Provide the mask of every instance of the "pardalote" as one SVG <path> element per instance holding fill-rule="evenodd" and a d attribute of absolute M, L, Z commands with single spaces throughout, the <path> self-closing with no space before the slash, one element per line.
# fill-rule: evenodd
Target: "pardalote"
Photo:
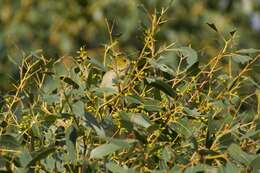
<path fill-rule="evenodd" d="M 118 88 L 119 85 L 115 82 L 116 80 L 124 76 L 125 76 L 126 73 L 130 65 L 130 61 L 125 56 L 121 55 L 118 55 L 112 59 L 111 66 L 111 70 L 107 71 L 104 75 L 102 79 L 102 81 L 100 85 L 101 88 L 111 88 L 117 92 L 118 92 L 119 89 Z"/>

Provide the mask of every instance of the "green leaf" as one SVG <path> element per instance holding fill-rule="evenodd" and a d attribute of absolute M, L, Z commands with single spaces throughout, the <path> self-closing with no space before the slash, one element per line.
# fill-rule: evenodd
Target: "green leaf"
<path fill-rule="evenodd" d="M 26 167 L 32 159 L 32 157 L 29 151 L 27 150 L 29 149 L 24 149 L 21 153 L 19 157 L 19 161 L 20 161 L 22 167 Z"/>
<path fill-rule="evenodd" d="M 253 170 L 252 173 L 259 173 L 260 171 L 260 163 L 259 165 L 260 161 L 260 156 L 259 156 L 253 160 L 250 164 L 250 166 Z"/>
<path fill-rule="evenodd" d="M 169 125 L 170 128 L 180 134 L 186 137 L 187 138 L 191 137 L 192 136 L 192 132 L 188 123 L 186 122 L 184 121 L 186 120 L 182 120 L 178 122 L 174 122 Z"/>
<path fill-rule="evenodd" d="M 118 145 L 111 143 L 107 143 L 109 144 L 104 144 L 99 146 L 92 150 L 90 154 L 90 158 L 93 158 L 100 159 L 108 155 L 113 153 L 118 150 L 122 149 L 122 147 Z"/>
<path fill-rule="evenodd" d="M 137 141 L 138 140 L 132 139 L 126 139 L 126 140 L 106 138 L 111 143 L 104 144 L 97 147 L 92 150 L 90 154 L 90 158 L 96 158 L 96 159 L 105 157 L 106 156 L 115 152 L 116 151 L 126 148 L 131 147 L 133 143 Z"/>
<path fill-rule="evenodd" d="M 149 84 L 154 87 L 162 91 L 166 94 L 172 97 L 176 97 L 177 95 L 174 89 L 167 83 L 161 80 L 150 78 L 146 78 L 146 79 L 148 83 Z"/>
<path fill-rule="evenodd" d="M 141 104 L 142 102 L 140 97 L 138 96 L 133 95 L 129 95 L 127 96 L 123 96 L 123 97 L 127 103 L 127 104 L 131 105 L 132 104 Z"/>
<path fill-rule="evenodd" d="M 52 157 L 54 156 L 50 156 L 50 157 L 45 158 L 47 159 L 41 160 L 41 164 L 43 164 L 46 169 L 50 172 L 56 172 L 54 170 L 56 166 L 57 161 Z"/>
<path fill-rule="evenodd" d="M 42 137 L 40 129 L 37 123 L 33 123 L 35 124 L 32 124 L 32 128 L 33 136 L 39 138 L 41 138 Z"/>
<path fill-rule="evenodd" d="M 84 103 L 82 101 L 78 101 L 74 103 L 73 102 L 72 109 L 73 113 L 77 116 L 79 117 L 83 117 L 85 113 Z"/>
<path fill-rule="evenodd" d="M 77 131 L 76 129 L 73 125 L 71 126 L 67 129 L 66 130 L 65 135 L 66 139 L 66 143 L 69 159 L 73 164 L 76 161 L 77 157 L 76 143 L 77 137 Z"/>
<path fill-rule="evenodd" d="M 177 56 L 175 51 L 170 51 L 172 52 L 166 52 L 163 54 L 157 59 L 156 58 L 156 63 L 159 64 L 163 64 L 168 66 L 166 67 L 168 67 L 175 72 L 177 69 L 179 64 L 179 60 L 178 56 Z"/>
<path fill-rule="evenodd" d="M 166 64 L 162 63 L 161 64 L 159 60 L 162 59 L 162 55 L 158 60 L 150 59 L 149 58 L 149 62 L 153 67 L 158 69 L 169 74 L 174 75 L 175 73 L 175 71 Z"/>
<path fill-rule="evenodd" d="M 103 66 L 103 65 L 99 60 L 98 62 L 97 58 L 91 58 L 89 61 L 90 63 L 102 71 L 105 72 L 107 71 L 107 68 Z"/>
<path fill-rule="evenodd" d="M 53 92 L 54 90 L 59 88 L 60 86 L 59 80 L 55 79 L 54 77 L 48 76 L 46 78 L 42 89 L 45 94 L 49 94 Z"/>
<path fill-rule="evenodd" d="M 60 98 L 57 94 L 51 94 L 47 95 L 49 94 L 46 94 L 42 95 L 42 100 L 46 102 L 50 105 L 54 103 L 59 102 Z"/>
<path fill-rule="evenodd" d="M 240 137 L 240 141 L 241 140 L 255 136 L 260 134 L 260 130 L 250 129 L 252 130 L 249 130 L 245 133 L 247 134 L 245 134 Z"/>
<path fill-rule="evenodd" d="M 116 138 L 107 137 L 106 140 L 111 142 L 112 143 L 122 147 L 122 148 L 126 148 L 131 147 L 133 143 L 137 142 L 137 140 L 135 139 L 131 139 L 125 138 L 127 139 L 114 139 Z"/>
<path fill-rule="evenodd" d="M 260 49 L 248 48 L 250 49 L 241 49 L 235 52 L 239 53 L 246 54 L 256 53 L 260 52 Z"/>
<path fill-rule="evenodd" d="M 191 173 L 206 172 L 216 172 L 216 168 L 211 167 L 205 164 L 197 164 L 199 165 L 191 166 L 185 169 L 184 173 Z"/>
<path fill-rule="evenodd" d="M 182 48 L 177 48 L 173 50 L 178 51 L 182 53 L 184 57 L 188 58 L 186 60 L 188 65 L 187 65 L 186 69 L 188 69 L 198 61 L 198 57 L 197 52 L 193 49 L 189 47 L 180 47 Z"/>
<path fill-rule="evenodd" d="M 151 125 L 150 123 L 144 115 L 140 113 L 132 113 L 120 112 L 120 114 L 123 120 L 130 122 L 143 127 L 146 128 L 147 128 Z"/>
<path fill-rule="evenodd" d="M 74 81 L 70 78 L 69 77 L 61 76 L 60 79 L 66 83 L 70 85 L 75 89 L 79 89 L 80 86 Z"/>
<path fill-rule="evenodd" d="M 232 37 L 237 31 L 238 30 L 234 30 L 229 32 Z"/>
<path fill-rule="evenodd" d="M 244 64 L 251 60 L 252 58 L 250 56 L 244 55 L 240 55 L 238 54 L 232 57 L 232 58 L 235 62 L 239 63 Z"/>
<path fill-rule="evenodd" d="M 248 166 L 255 157 L 256 156 L 250 155 L 248 154 L 241 149 L 239 145 L 235 144 L 231 144 L 228 148 L 228 150 L 227 150 L 229 155 L 235 160 Z"/>
<path fill-rule="evenodd" d="M 170 169 L 169 173 L 181 173 L 182 171 L 182 169 L 178 166 L 176 165 Z"/>
<path fill-rule="evenodd" d="M 16 168 L 14 173 L 28 173 L 29 171 L 29 169 L 27 168 L 20 168 L 18 167 Z M 0 170 L 0 173 L 4 173 L 6 172 L 1 172 Z M 8 171 L 8 173 L 9 173 L 9 172 Z"/>
<path fill-rule="evenodd" d="M 100 95 L 103 96 L 104 94 L 108 95 L 112 94 L 116 94 L 119 92 L 113 88 L 107 87 L 103 87 L 101 88 L 96 88 L 92 89 L 93 93 L 94 91 L 96 95 Z"/>
<path fill-rule="evenodd" d="M 90 68 L 88 72 L 88 74 L 86 82 L 86 87 L 89 89 L 93 83 L 94 84 L 95 84 L 94 73 L 95 73 L 93 68 Z"/>
<path fill-rule="evenodd" d="M 225 166 L 225 173 L 236 173 L 240 172 L 238 167 L 234 164 L 229 161 L 228 160 Z"/>
<path fill-rule="evenodd" d="M 144 109 L 149 112 L 161 112 L 162 110 L 161 106 L 160 105 L 160 101 L 156 100 L 145 100 L 143 104 L 144 104 Z"/>
<path fill-rule="evenodd" d="M 5 135 L 1 135 L 0 138 L 0 148 L 14 149 L 18 149 L 20 146 L 19 142 L 17 140 L 14 136 L 7 134 L 3 134 Z"/>
<path fill-rule="evenodd" d="M 218 30 L 214 23 L 207 23 L 209 22 L 205 23 L 212 29 L 216 32 L 218 33 Z"/>
<path fill-rule="evenodd" d="M 98 122 L 94 116 L 93 117 L 92 113 L 88 112 L 85 112 L 84 115 L 85 122 L 92 128 L 93 128 L 100 137 L 104 138 L 106 136 L 105 132 L 103 128 Z"/>
<path fill-rule="evenodd" d="M 36 163 L 37 162 L 45 158 L 52 153 L 56 151 L 56 147 L 54 146 L 48 146 L 50 147 L 39 149 L 41 150 L 36 151 L 33 155 L 33 156 L 32 160 L 28 163 L 26 167 L 29 167 L 35 165 Z"/>
<path fill-rule="evenodd" d="M 122 167 L 117 164 L 113 162 L 110 162 L 106 164 L 106 168 L 113 173 L 134 173 L 136 172 L 132 169 L 129 169 L 129 168 L 125 166 L 126 167 Z"/>
<path fill-rule="evenodd" d="M 160 154 L 160 158 L 166 162 L 170 161 L 171 160 L 173 155 L 174 155 L 172 149 L 170 147 L 166 146 L 167 147 L 163 148 Z"/>

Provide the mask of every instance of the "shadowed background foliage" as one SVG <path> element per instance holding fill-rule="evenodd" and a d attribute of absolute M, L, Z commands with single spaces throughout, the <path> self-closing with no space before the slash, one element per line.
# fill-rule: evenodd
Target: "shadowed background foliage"
<path fill-rule="evenodd" d="M 0 87 L 1 91 L 7 90 L 10 86 L 11 78 L 17 79 L 17 69 L 11 61 L 19 62 L 22 56 L 38 49 L 44 50 L 44 54 L 51 58 L 57 58 L 66 55 L 74 55 L 81 45 L 86 45 L 90 52 L 98 52 L 98 50 L 108 39 L 107 29 L 105 19 L 109 21 L 114 21 L 115 25 L 114 36 L 119 38 L 122 47 L 131 52 L 133 52 L 142 46 L 140 39 L 136 36 L 142 29 L 142 25 L 147 25 L 146 11 L 151 12 L 157 7 L 168 6 L 170 2 L 167 0 L 133 0 L 129 1 L 119 0 L 77 0 L 73 1 L 67 0 L 58 1 L 32 0 L 0 0 L 0 80 L 6 82 L 1 82 Z M 239 47 L 248 48 L 250 47 L 259 48 L 260 34 L 260 0 L 199 0 L 176 0 L 171 2 L 170 9 L 168 12 L 168 21 L 163 27 L 157 40 L 161 42 L 176 42 L 182 45 L 187 45 L 191 44 L 193 48 L 197 49 L 203 58 L 214 56 L 220 47 L 217 34 L 206 25 L 206 23 L 213 23 L 217 26 L 219 31 L 227 35 L 230 31 L 237 30 L 237 36 L 236 45 Z"/>

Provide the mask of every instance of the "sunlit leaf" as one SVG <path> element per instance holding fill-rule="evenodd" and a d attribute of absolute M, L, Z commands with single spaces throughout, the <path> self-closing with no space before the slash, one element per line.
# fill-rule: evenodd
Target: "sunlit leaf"
<path fill-rule="evenodd" d="M 244 54 L 249 54 L 256 53 L 260 52 L 260 49 L 249 48 L 247 49 L 241 49 L 235 52 L 239 53 Z"/>
<path fill-rule="evenodd" d="M 122 149 L 124 147 L 111 143 L 107 143 L 109 144 L 104 144 L 99 146 L 92 150 L 90 154 L 90 158 L 102 158 L 108 155 L 113 153 L 118 150 Z"/>
<path fill-rule="evenodd" d="M 116 151 L 130 147 L 136 140 L 132 139 L 120 140 L 122 139 L 108 139 L 110 138 L 106 139 L 110 141 L 111 142 L 99 146 L 93 149 L 90 154 L 90 158 L 96 158 L 96 159 L 105 157 L 106 156 L 115 152 Z"/>
<path fill-rule="evenodd" d="M 84 103 L 82 101 L 78 101 L 74 103 L 73 102 L 72 108 L 73 112 L 76 116 L 83 117 L 85 113 Z"/>
<path fill-rule="evenodd" d="M 139 113 L 133 113 L 121 112 L 120 114 L 123 120 L 130 122 L 143 127 L 147 128 L 151 125 L 149 121 L 148 122 L 147 118 L 145 118 L 143 114 Z"/>
<path fill-rule="evenodd" d="M 107 169 L 113 173 L 134 173 L 136 172 L 132 169 L 129 169 L 129 168 L 125 166 L 126 167 L 122 167 L 117 164 L 113 162 L 110 162 L 106 164 Z"/>

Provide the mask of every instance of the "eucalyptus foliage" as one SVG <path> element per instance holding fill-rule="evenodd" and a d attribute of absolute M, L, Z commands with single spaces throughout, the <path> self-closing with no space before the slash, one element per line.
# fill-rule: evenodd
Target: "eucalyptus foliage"
<path fill-rule="evenodd" d="M 101 57 L 92 57 L 83 46 L 75 57 L 66 57 L 56 60 L 46 57 L 39 51 L 24 57 L 19 70 L 19 81 L 13 85 L 15 89 L 1 96 L 0 137 L 0 172 L 112 172 L 119 173 L 152 172 L 190 173 L 201 172 L 233 173 L 242 172 L 258 172 L 259 168 L 260 94 L 259 84 L 248 75 L 249 70 L 259 60 L 260 54 L 258 49 L 234 49 L 234 45 L 236 33 L 231 29 L 229 36 L 223 36 L 214 24 L 209 23 L 210 28 L 217 32 L 223 45 L 213 57 L 204 60 L 192 46 L 179 46 L 175 43 L 164 43 L 156 40 L 162 25 L 167 22 L 165 15 L 167 8 L 148 15 L 149 23 L 143 28 L 142 39 L 142 48 L 128 55 L 124 49 L 119 49 L 121 41 L 112 37 L 113 29 L 113 23 L 107 23 L 110 40 L 104 47 Z M 100 88 L 100 83 L 105 72 L 109 70 L 111 61 L 118 54 L 126 54 L 131 63 L 127 72 L 115 80 L 118 91 L 108 93 L 110 88 Z M 241 68 L 233 70 L 237 65 Z"/>

